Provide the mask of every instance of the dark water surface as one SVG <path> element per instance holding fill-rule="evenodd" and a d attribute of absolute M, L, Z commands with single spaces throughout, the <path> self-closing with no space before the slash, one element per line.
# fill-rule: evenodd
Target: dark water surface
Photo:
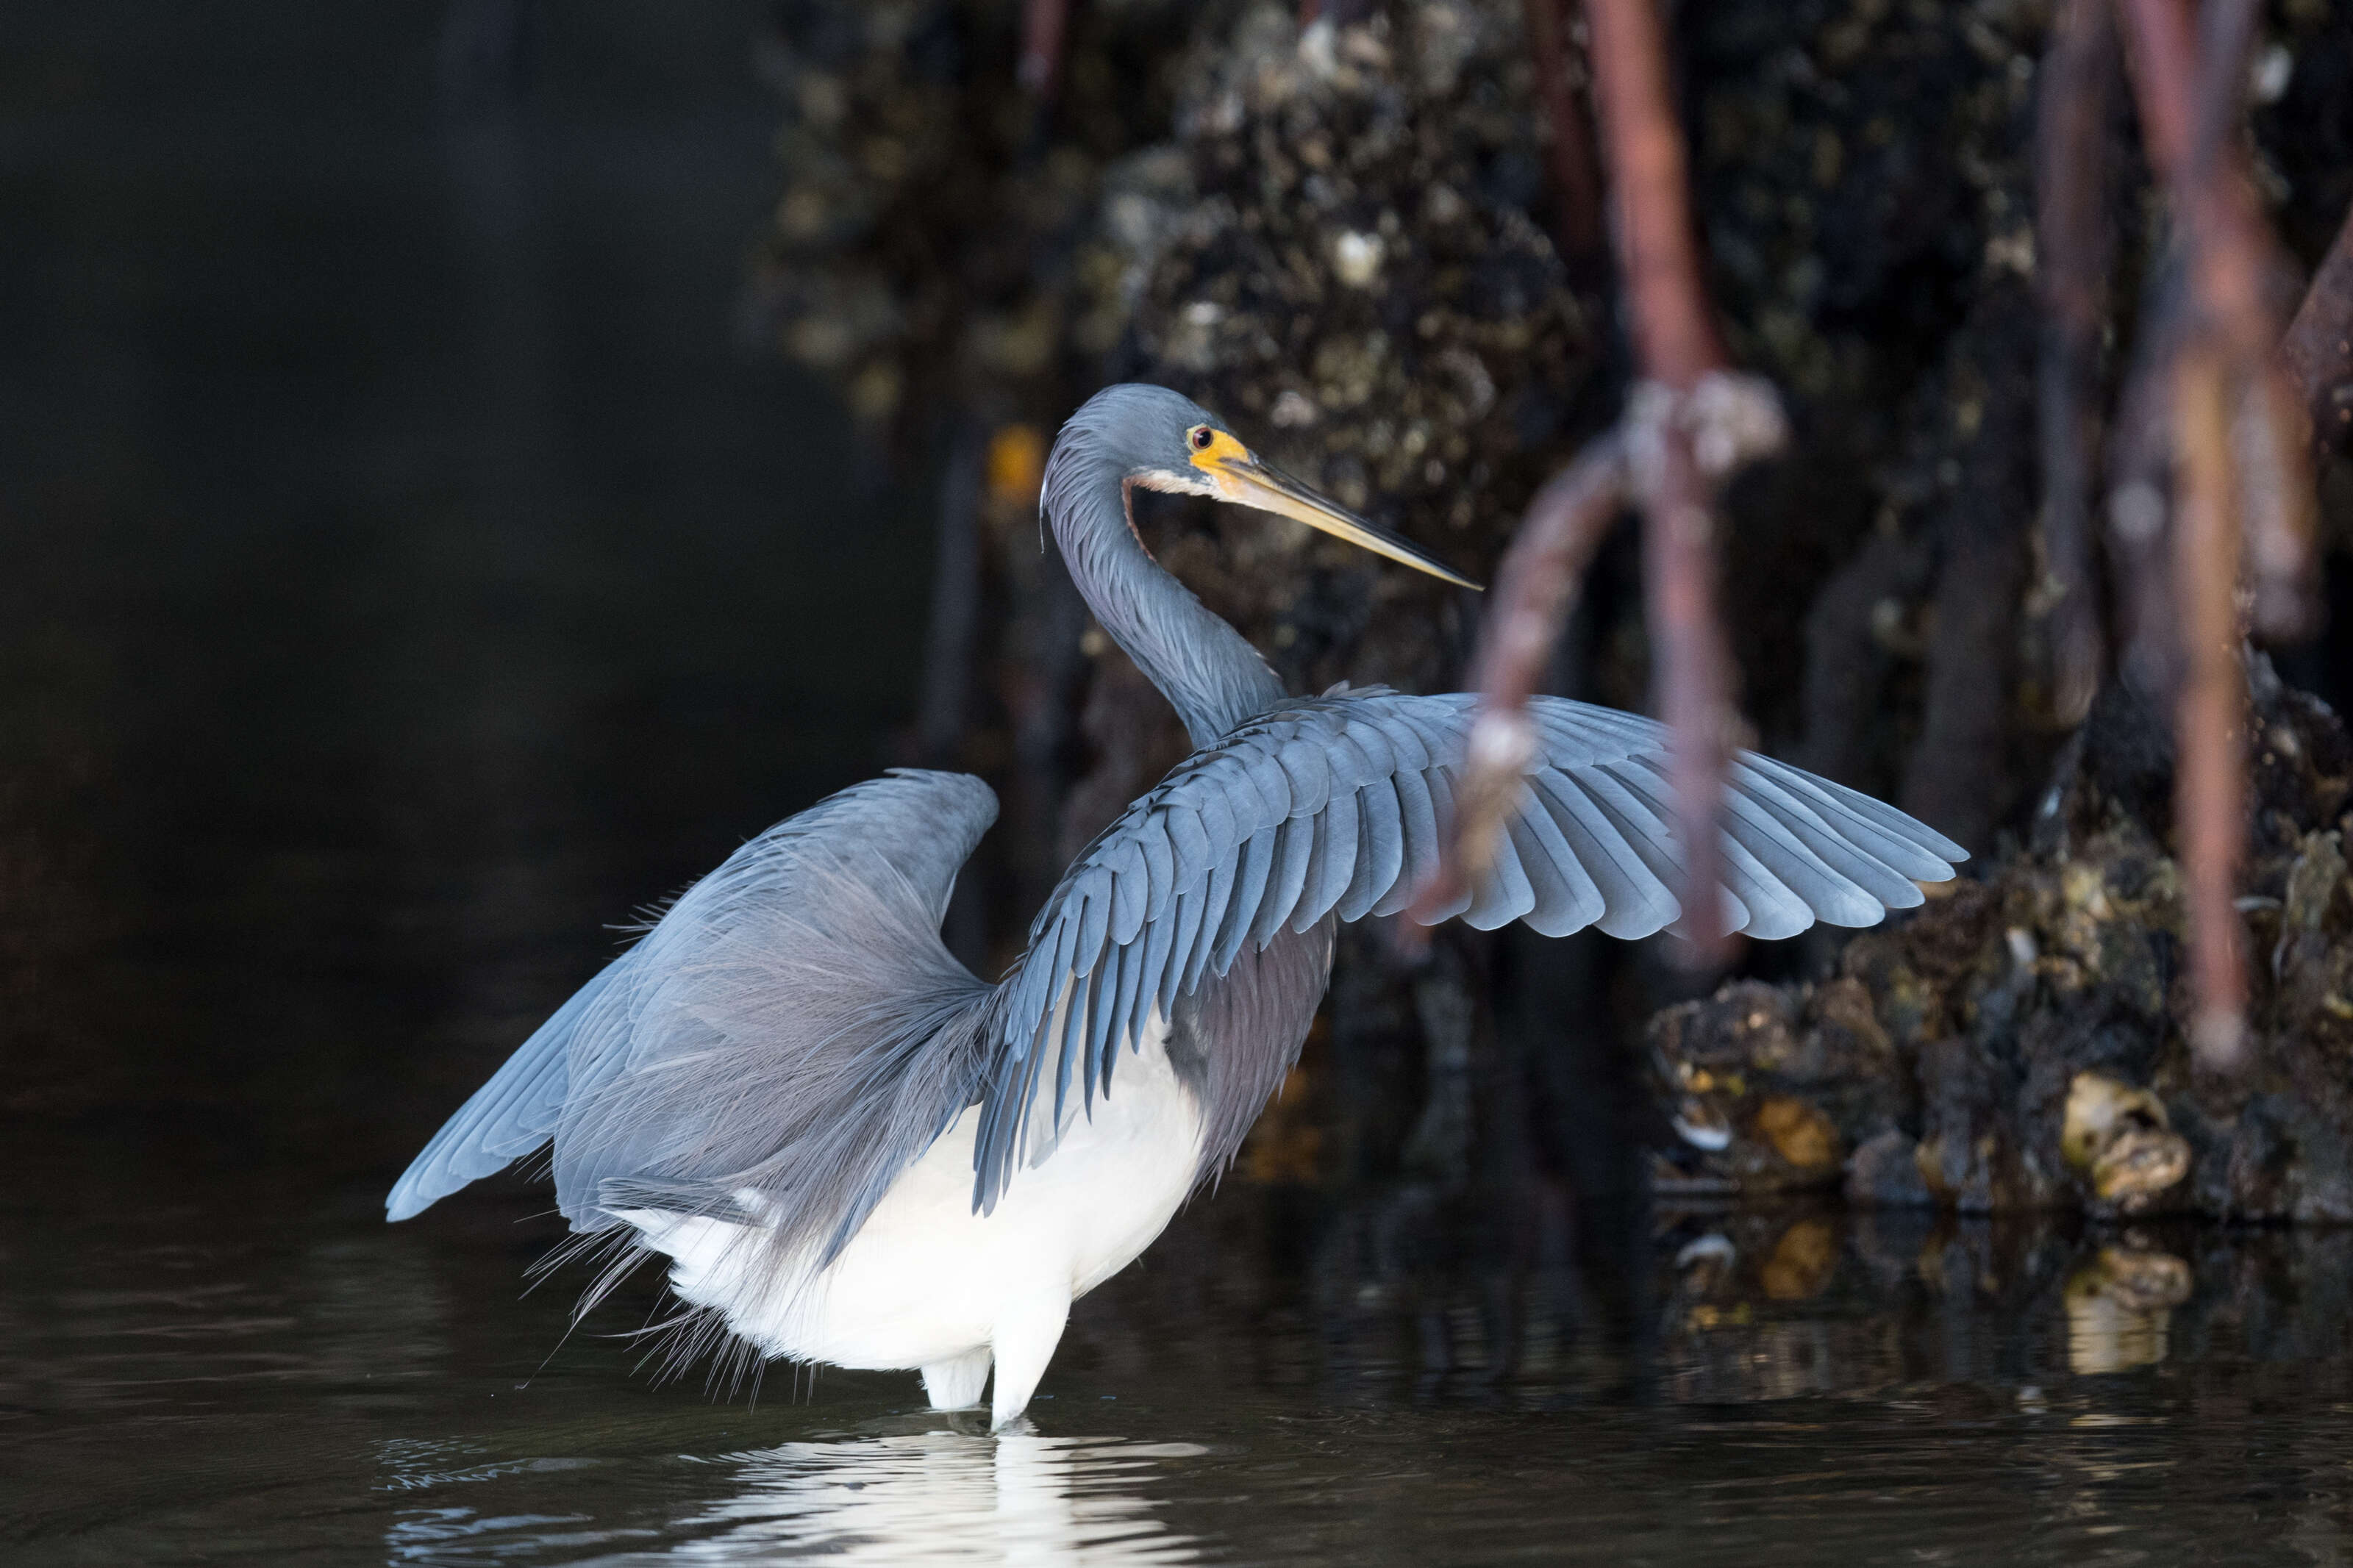
<path fill-rule="evenodd" d="M 384 1187 L 444 1114 L 613 947 L 599 923 L 681 885 L 771 820 L 881 764 L 913 702 L 929 540 L 920 483 L 862 472 L 839 414 L 765 357 L 731 349 L 728 317 L 764 203 L 772 110 L 749 75 L 752 5 L 462 5 L 466 91 L 444 93 L 443 7 L 80 2 L 16 6 L 0 63 L 0 1559 L 14 1563 L 716 1562 L 1422 1563 L 1568 1558 L 1634 1563 L 2345 1562 L 2353 1552 L 2353 1237 L 2158 1230 L 2108 1234 L 1782 1214 L 1662 1215 L 1632 1322 L 1539 1249 L 1490 1236 L 1422 1190 L 1329 1193 L 1233 1183 L 1078 1311 L 1028 1431 L 998 1439 L 922 1410 L 913 1375 L 778 1376 L 753 1402 L 636 1371 L 651 1290 L 634 1287 L 566 1338 L 573 1278 L 520 1295 L 557 1227 L 528 1183 L 490 1183 L 399 1228 L 380 1223 Z M 540 16 L 519 94 L 491 67 L 510 12 Z"/>
<path fill-rule="evenodd" d="M 418 1226 L 381 1226 L 368 1190 L 331 1197 L 213 1182 L 137 1194 L 100 1181 L 83 1203 L 11 1204 L 0 1223 L 0 1548 L 11 1563 L 776 1561 L 815 1555 L 857 1562 L 1407 1563 L 1567 1559 L 1631 1563 L 2342 1563 L 2353 1523 L 2353 1378 L 2348 1375 L 2347 1238 L 2274 1236 L 2107 1238 L 2113 1255 L 2174 1247 L 2189 1293 L 2170 1309 L 2099 1291 L 2099 1238 L 1875 1227 L 1806 1215 L 1707 1222 L 1660 1272 L 1657 1341 L 1644 1352 L 1589 1332 L 1564 1280 L 1545 1274 L 1399 1279 L 1328 1245 L 1282 1265 L 1295 1235 L 1377 1234 L 1380 1219 L 1247 1188 L 1195 1209 L 1143 1264 L 1082 1303 L 1027 1432 L 990 1440 L 969 1419 L 923 1411 L 913 1374 L 839 1373 L 728 1401 L 633 1374 L 628 1310 L 605 1311 L 559 1348 L 565 1305 L 553 1291 L 517 1300 L 518 1269 L 553 1231 L 520 1191 L 474 1197 Z"/>

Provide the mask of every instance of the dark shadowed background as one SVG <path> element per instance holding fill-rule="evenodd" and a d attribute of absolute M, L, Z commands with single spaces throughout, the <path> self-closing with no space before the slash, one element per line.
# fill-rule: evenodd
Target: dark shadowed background
<path fill-rule="evenodd" d="M 0 971 L 10 1113 L 174 1144 L 174 1158 L 300 1169 L 311 1183 L 392 1171 L 499 1051 L 614 948 L 604 923 L 683 885 L 768 822 L 872 770 L 912 703 L 931 541 L 907 509 L 908 479 L 861 455 L 833 400 L 735 329 L 748 245 L 771 197 L 772 100 L 752 76 L 754 5 L 565 6 L 520 37 L 498 36 L 505 8 L 407 5 L 341 11 L 283 4 L 202 16 L 173 5 L 26 6 L 11 23 L 0 174 Z"/>

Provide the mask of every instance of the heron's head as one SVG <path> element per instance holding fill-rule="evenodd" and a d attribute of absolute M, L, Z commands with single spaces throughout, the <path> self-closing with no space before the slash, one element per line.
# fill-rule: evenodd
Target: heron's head
<path fill-rule="evenodd" d="M 1177 392 L 1149 384 L 1126 383 L 1100 391 L 1073 416 L 1065 437 L 1083 430 L 1090 447 L 1118 467 L 1124 481 L 1157 490 L 1198 495 L 1275 512 L 1460 586 L 1478 588 L 1399 534 L 1358 515 L 1260 458 L 1217 416 Z"/>

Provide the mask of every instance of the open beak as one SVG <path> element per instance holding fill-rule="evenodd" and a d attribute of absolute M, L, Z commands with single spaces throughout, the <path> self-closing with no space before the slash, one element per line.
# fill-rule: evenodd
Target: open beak
<path fill-rule="evenodd" d="M 1326 533 L 1457 585 L 1482 592 L 1482 586 L 1451 571 L 1402 536 L 1350 511 L 1296 479 L 1263 461 L 1220 432 L 1220 447 L 1197 457 L 1195 465 L 1208 471 L 1222 499 L 1290 517 Z"/>

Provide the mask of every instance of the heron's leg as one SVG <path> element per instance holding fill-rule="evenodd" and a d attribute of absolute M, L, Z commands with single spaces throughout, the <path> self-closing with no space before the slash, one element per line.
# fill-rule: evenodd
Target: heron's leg
<path fill-rule="evenodd" d="M 936 1410 L 955 1410 L 978 1406 L 990 1368 L 992 1352 L 987 1345 L 923 1367 L 921 1373 L 931 1407 Z"/>
<path fill-rule="evenodd" d="M 1067 1321 L 1070 1301 L 1067 1285 L 1059 1289 L 1024 1298 L 1000 1310 L 994 1336 L 996 1379 L 992 1405 L 991 1430 L 1000 1429 L 1022 1415 L 1057 1346 Z"/>

